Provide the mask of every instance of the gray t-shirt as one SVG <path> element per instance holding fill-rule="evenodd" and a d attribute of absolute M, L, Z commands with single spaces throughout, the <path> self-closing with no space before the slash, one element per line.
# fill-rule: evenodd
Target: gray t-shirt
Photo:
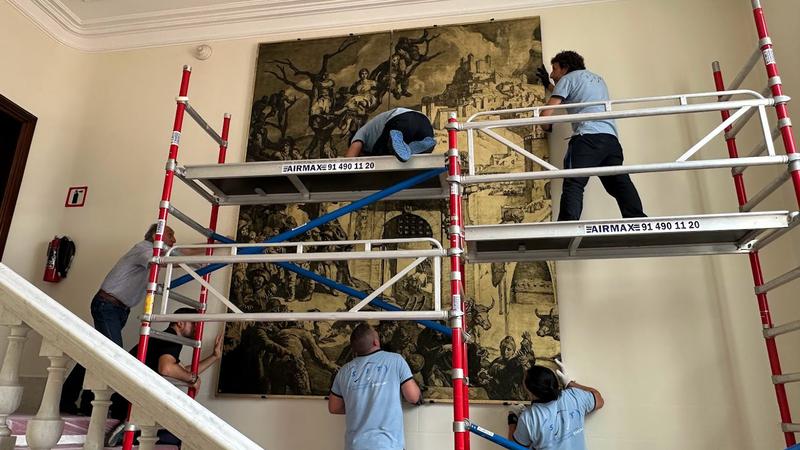
<path fill-rule="evenodd" d="M 154 243 L 144 240 L 135 245 L 118 261 L 105 278 L 101 286 L 102 290 L 112 295 L 129 307 L 133 307 L 139 304 L 145 297 L 148 279 L 149 267 L 149 262 L 152 256 L 153 244 Z"/>
<path fill-rule="evenodd" d="M 602 77 L 587 70 L 577 70 L 568 73 L 559 80 L 554 89 L 552 96 L 561 97 L 565 104 L 609 101 L 609 93 L 605 82 Z M 618 137 L 616 125 L 613 119 L 595 121 L 577 122 L 572 122 L 573 135 L 582 134 L 610 134 Z M 603 112 L 605 108 L 601 105 L 582 107 L 568 108 L 569 114 Z"/>
<path fill-rule="evenodd" d="M 345 450 L 401 450 L 405 449 L 403 418 L 400 387 L 403 383 L 412 379 L 412 373 L 406 361 L 398 354 L 381 350 L 367 355 L 357 357 L 343 366 L 338 372 L 331 388 L 331 394 L 343 398 L 346 411 L 346 425 Z"/>
<path fill-rule="evenodd" d="M 382 113 L 378 114 L 372 118 L 356 132 L 350 142 L 361 141 L 363 144 L 363 153 L 371 153 L 374 146 L 381 135 L 388 121 L 398 115 L 408 112 L 415 112 L 422 115 L 421 112 L 405 108 L 394 108 Z"/>

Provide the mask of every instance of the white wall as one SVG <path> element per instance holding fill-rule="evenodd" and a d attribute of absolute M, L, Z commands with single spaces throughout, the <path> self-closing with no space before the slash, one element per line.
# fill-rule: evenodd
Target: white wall
<path fill-rule="evenodd" d="M 17 53 L 18 68 L 0 72 L 0 91 L 40 118 L 4 261 L 28 279 L 40 280 L 45 245 L 54 233 L 68 233 L 78 243 L 78 257 L 68 280 L 44 289 L 88 320 L 88 301 L 112 263 L 136 240 L 155 217 L 181 65 L 189 62 L 194 68 L 190 93 L 194 106 L 215 124 L 225 111 L 234 114 L 229 161 L 243 161 L 258 39 L 213 42 L 214 56 L 206 62 L 192 60 L 189 45 L 111 53 L 86 55 L 57 46 L 4 2 L 0 4 L 0 51 Z M 600 388 L 608 406 L 588 421 L 587 432 L 591 449 L 704 448 L 760 449 L 779 448 L 782 444 L 748 271 L 745 256 L 562 262 L 557 269 L 563 352 L 578 381 Z M 747 55 L 755 38 L 747 0 L 625 0 L 589 6 L 521 11 L 515 17 L 541 15 L 545 56 L 570 47 L 585 55 L 589 68 L 604 75 L 615 98 L 713 90 L 709 62 L 719 58 L 730 73 Z M 241 399 L 213 396 L 214 376 L 206 376 L 200 399 L 242 431 L 271 450 L 305 448 L 341 448 L 342 418 L 327 415 L 322 400 Z M 734 211 L 735 199 L 726 171 L 707 176 L 695 173 L 634 176 L 649 215 Z M 715 115 L 620 121 L 620 129 L 628 163 L 664 161 L 677 156 L 719 121 Z M 439 449 L 451 446 L 451 406 L 435 404 L 406 412 L 408 449 Z M 796 54 L 797 32 L 789 17 L 797 17 L 797 4 L 776 0 L 770 7 L 779 56 Z M 216 149 L 197 127 L 187 123 L 181 146 L 181 163 L 213 161 Z M 587 193 L 584 218 L 617 217 L 617 208 L 594 179 Z M 181 185 L 176 188 L 173 204 L 204 221 L 209 207 Z M 474 420 L 499 432 L 506 427 L 503 407 L 472 406 Z M 61 210 L 67 185 L 90 185 L 86 208 Z M 784 56 L 787 87 L 797 86 L 799 63 Z M 237 210 L 226 210 L 221 217 L 221 232 L 234 233 Z M 563 129 L 551 141 L 555 162 L 563 155 Z M 196 240 L 195 234 L 178 225 L 178 240 Z M 131 319 L 125 344 L 134 344 L 137 323 Z M 41 373 L 41 363 L 26 361 L 27 374 Z M 383 23 L 351 31 L 366 32 L 391 28 Z M 776 259 L 786 266 L 793 260 L 787 250 Z M 724 155 L 724 146 L 717 140 L 710 154 Z M 220 276 L 214 283 L 226 290 L 227 276 Z M 491 448 L 474 436 L 474 449 Z M 423 21 L 403 24 L 409 27 L 429 25 Z M 289 33 L 277 40 L 297 38 Z"/>

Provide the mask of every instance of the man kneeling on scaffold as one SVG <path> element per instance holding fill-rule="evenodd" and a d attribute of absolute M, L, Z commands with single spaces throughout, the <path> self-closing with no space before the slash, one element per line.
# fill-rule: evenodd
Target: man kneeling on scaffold
<path fill-rule="evenodd" d="M 395 155 L 400 161 L 407 162 L 413 154 L 432 153 L 436 143 L 432 126 L 428 118 L 420 112 L 405 108 L 394 108 L 377 115 L 356 131 L 344 157 Z"/>

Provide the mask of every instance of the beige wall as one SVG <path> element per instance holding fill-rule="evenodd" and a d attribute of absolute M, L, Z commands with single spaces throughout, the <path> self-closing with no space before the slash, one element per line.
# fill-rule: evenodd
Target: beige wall
<path fill-rule="evenodd" d="M 92 55 L 81 54 L 56 45 L 3 1 L 0 5 L 0 51 L 15 52 L 18 68 L 0 72 L 0 91 L 40 118 L 4 262 L 31 280 L 40 280 L 45 243 L 56 233 L 67 233 L 76 240 L 79 253 L 69 279 L 45 290 L 88 320 L 88 300 L 115 259 L 139 238 L 156 213 L 180 67 L 187 62 L 194 66 L 190 95 L 196 108 L 216 124 L 225 111 L 234 114 L 229 161 L 243 160 L 258 38 L 213 43 L 214 57 L 204 62 L 191 59 L 189 45 Z M 558 264 L 558 284 L 564 357 L 579 381 L 602 389 L 608 405 L 586 425 L 590 448 L 622 450 L 648 448 L 706 449 L 711 448 L 754 449 L 779 448 L 782 440 L 776 426 L 777 419 L 745 256 L 567 262 Z M 711 90 L 710 61 L 718 58 L 730 73 L 745 58 L 755 38 L 747 0 L 625 0 L 588 6 L 522 11 L 512 16 L 541 15 L 545 55 L 572 47 L 585 55 L 589 68 L 604 75 L 615 98 Z M 214 375 L 206 377 L 200 400 L 268 449 L 341 448 L 342 418 L 327 415 L 323 401 L 214 398 Z M 726 171 L 713 175 L 686 173 L 634 177 L 649 215 L 733 211 L 736 203 Z M 664 161 L 676 157 L 719 121 L 715 115 L 620 121 L 620 129 L 628 163 Z M 406 426 L 409 450 L 450 447 L 451 406 L 435 405 L 407 411 Z M 797 54 L 796 3 L 774 0 L 768 10 L 789 89 L 798 84 L 800 64 L 785 56 Z M 216 149 L 198 128 L 188 123 L 181 145 L 181 163 L 213 161 Z M 617 208 L 594 179 L 587 192 L 584 218 L 617 217 Z M 209 207 L 181 185 L 175 188 L 174 204 L 205 222 Z M 474 420 L 499 432 L 505 428 L 504 409 L 497 406 L 472 406 Z M 64 211 L 61 205 L 67 186 L 89 184 L 87 207 Z M 793 261 L 787 246 L 767 267 L 774 274 Z M 235 231 L 236 210 L 223 212 L 220 229 L 228 235 Z M 563 128 L 551 142 L 556 163 L 564 153 Z M 179 241 L 198 240 L 192 232 L 177 225 Z M 131 319 L 125 340 L 134 343 L 137 321 Z M 725 154 L 720 140 L 708 149 L 710 156 Z M 40 373 L 41 363 L 26 364 L 26 374 Z M 389 26 L 377 24 L 353 32 L 379 31 Z M 226 276 L 220 276 L 215 283 L 225 290 Z M 476 449 L 491 448 L 473 437 Z"/>

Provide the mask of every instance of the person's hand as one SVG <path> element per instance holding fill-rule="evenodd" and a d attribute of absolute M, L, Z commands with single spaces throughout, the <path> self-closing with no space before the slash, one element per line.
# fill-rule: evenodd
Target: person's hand
<path fill-rule="evenodd" d="M 508 422 L 508 425 L 515 425 L 518 423 L 519 417 L 526 408 L 524 404 L 517 403 L 511 405 L 509 409 L 507 418 Z"/>
<path fill-rule="evenodd" d="M 223 349 L 223 340 L 224 336 L 223 333 L 219 333 L 215 339 L 213 352 L 213 356 L 218 359 L 221 358 Z"/>
<path fill-rule="evenodd" d="M 197 391 L 198 390 L 200 389 L 201 383 L 201 378 L 198 376 L 195 382 L 196 383 L 190 384 L 190 387 Z"/>
<path fill-rule="evenodd" d="M 573 380 L 567 373 L 566 366 L 558 359 L 553 360 L 559 368 L 556 372 L 562 383 L 565 389 Z"/>
<path fill-rule="evenodd" d="M 537 77 L 546 89 L 550 86 L 550 77 L 544 65 L 541 65 L 536 71 L 536 75 Z"/>

